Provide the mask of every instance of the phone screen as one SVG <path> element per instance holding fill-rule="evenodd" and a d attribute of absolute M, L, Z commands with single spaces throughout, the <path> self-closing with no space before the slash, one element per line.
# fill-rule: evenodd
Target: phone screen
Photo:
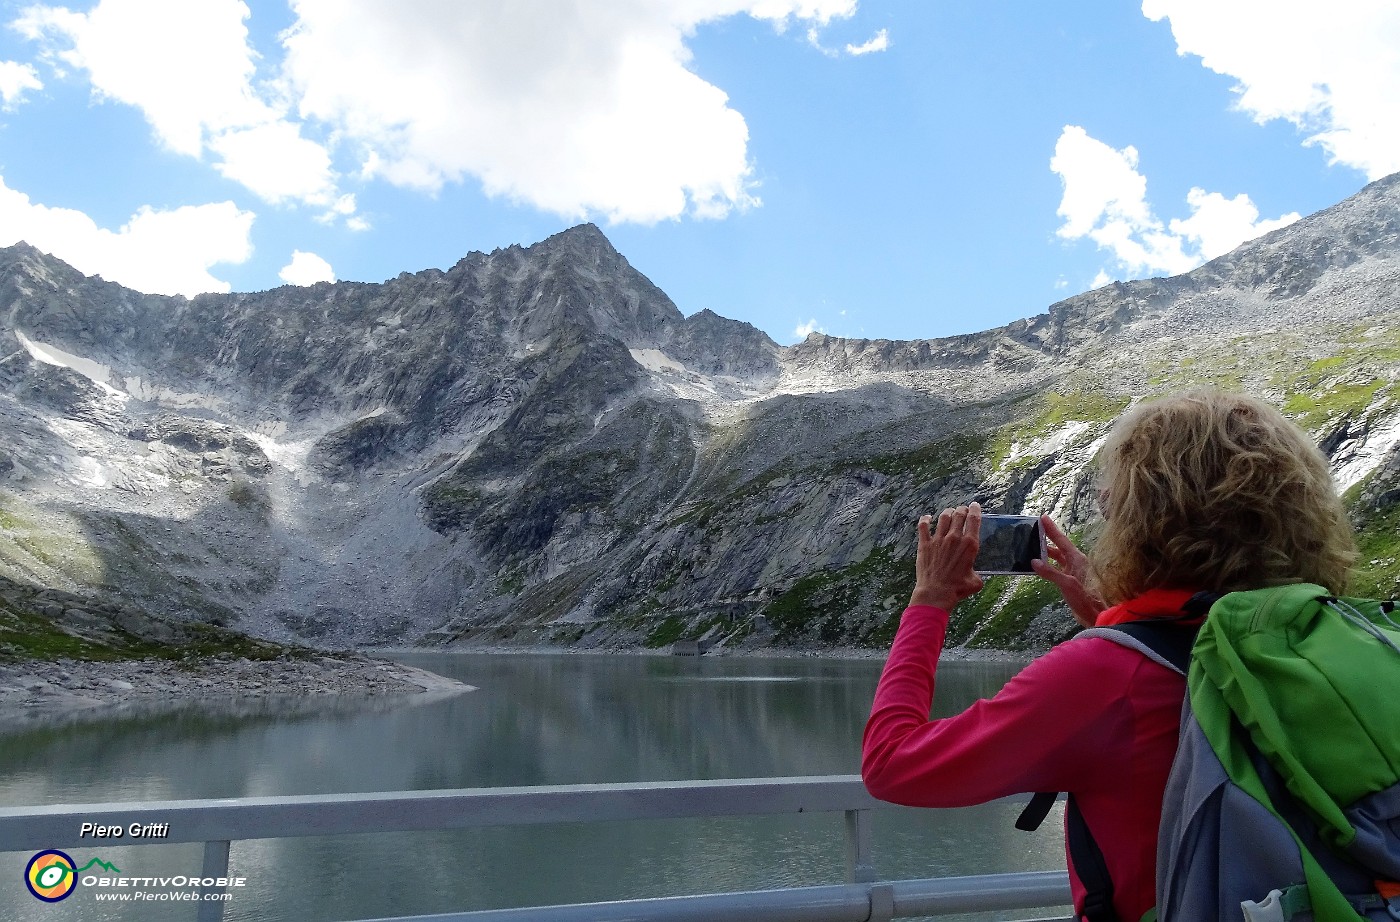
<path fill-rule="evenodd" d="M 1034 516 L 982 515 L 979 552 L 974 562 L 974 570 L 982 574 L 1032 574 L 1031 561 L 1044 556 L 1045 548 L 1039 518 Z"/>

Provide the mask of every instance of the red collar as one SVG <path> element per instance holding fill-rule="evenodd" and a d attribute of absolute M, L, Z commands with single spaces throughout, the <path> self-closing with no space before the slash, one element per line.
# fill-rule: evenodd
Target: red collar
<path fill-rule="evenodd" d="M 1097 626 L 1106 626 L 1159 617 L 1180 617 L 1183 613 L 1183 606 L 1197 591 L 1189 589 L 1164 589 L 1159 588 L 1147 591 L 1136 597 L 1109 608 L 1100 613 L 1096 621 Z M 1192 623 L 1191 619 L 1186 619 L 1186 623 Z"/>

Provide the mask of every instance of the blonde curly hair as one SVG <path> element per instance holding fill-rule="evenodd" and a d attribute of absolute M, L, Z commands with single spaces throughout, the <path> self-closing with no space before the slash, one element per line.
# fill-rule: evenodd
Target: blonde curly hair
<path fill-rule="evenodd" d="M 1116 422 L 1100 453 L 1100 500 L 1106 523 L 1090 555 L 1093 580 L 1102 599 L 1113 605 L 1155 588 L 1186 588 L 1221 592 L 1294 582 L 1315 582 L 1335 593 L 1343 592 L 1357 555 L 1355 540 L 1325 458 L 1311 440 L 1273 406 L 1246 395 L 1205 388 L 1139 405 Z"/>

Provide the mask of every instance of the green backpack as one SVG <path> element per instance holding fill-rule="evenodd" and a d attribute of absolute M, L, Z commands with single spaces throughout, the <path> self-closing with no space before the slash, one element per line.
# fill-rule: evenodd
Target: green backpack
<path fill-rule="evenodd" d="M 1169 619 L 1089 629 L 1078 636 L 1111 639 L 1187 676 L 1188 686 L 1177 752 L 1166 789 L 1158 845 L 1156 918 L 1164 922 L 1351 922 L 1361 919 L 1400 921 L 1400 620 L 1395 603 L 1332 596 L 1320 585 L 1296 584 L 1224 595 L 1215 600 L 1186 657 L 1190 634 Z M 1070 855 L 1087 889 L 1091 918 L 1111 918 L 1112 885 L 1086 826 L 1076 841 L 1074 817 L 1070 817 Z"/>
<path fill-rule="evenodd" d="M 1400 920 L 1400 632 L 1395 603 L 1334 597 L 1317 585 L 1296 584 L 1223 596 L 1212 607 L 1193 648 L 1179 747 L 1165 794 L 1158 857 L 1158 911 L 1162 922 L 1200 922 L 1212 919 L 1339 922 L 1364 918 Z"/>

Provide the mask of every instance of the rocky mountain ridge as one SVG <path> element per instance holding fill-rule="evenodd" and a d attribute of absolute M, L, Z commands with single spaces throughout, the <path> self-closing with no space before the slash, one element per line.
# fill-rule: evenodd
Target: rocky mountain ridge
<path fill-rule="evenodd" d="M 687 317 L 591 225 L 377 284 L 340 283 L 191 298 L 144 295 L 82 274 L 22 243 L 0 253 L 0 526 L 0 574 L 31 585 L 101 591 L 168 616 L 227 625 L 264 637 L 326 644 L 557 643 L 602 647 L 703 638 L 735 646 L 777 643 L 877 644 L 889 635 L 909 578 L 912 523 L 919 512 L 975 497 L 1002 511 L 1050 511 L 1071 527 L 1093 529 L 1091 460 L 1109 421 L 1134 400 L 1201 382 L 1243 388 L 1276 401 L 1318 437 L 1350 495 L 1369 554 L 1360 586 L 1395 593 L 1397 447 L 1400 440 L 1400 177 L 1386 178 L 1338 205 L 1250 243 L 1184 276 L 1114 284 L 1052 305 L 1046 313 L 978 334 L 908 342 L 814 336 L 784 349 L 752 326 L 705 311 Z M 1067 629 L 1042 583 L 993 583 L 954 623 L 956 640 L 984 646 L 1043 646 Z"/>

